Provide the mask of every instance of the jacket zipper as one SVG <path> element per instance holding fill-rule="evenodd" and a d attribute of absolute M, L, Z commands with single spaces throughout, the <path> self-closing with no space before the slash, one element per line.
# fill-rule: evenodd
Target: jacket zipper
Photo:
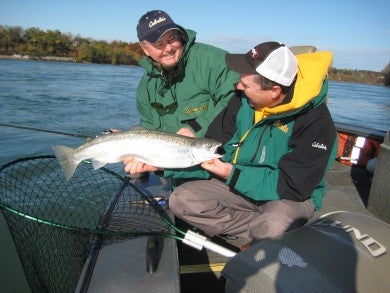
<path fill-rule="evenodd" d="M 250 162 L 254 162 L 254 161 L 260 150 L 261 142 L 264 135 L 268 127 L 270 127 L 268 124 L 263 130 L 259 139 L 257 147 L 250 161 Z"/>
<path fill-rule="evenodd" d="M 235 164 L 237 163 L 238 156 L 240 149 L 240 148 L 243 144 L 245 140 L 249 134 L 251 130 L 256 126 L 254 125 L 249 129 L 248 129 L 238 143 L 232 144 L 232 145 L 237 147 L 237 149 L 235 151 L 232 163 Z M 259 142 L 257 146 L 253 156 L 251 160 L 249 161 L 253 162 L 255 158 L 259 151 L 261 144 L 261 142 L 265 132 L 269 126 L 268 124 L 263 130 L 260 137 Z"/>

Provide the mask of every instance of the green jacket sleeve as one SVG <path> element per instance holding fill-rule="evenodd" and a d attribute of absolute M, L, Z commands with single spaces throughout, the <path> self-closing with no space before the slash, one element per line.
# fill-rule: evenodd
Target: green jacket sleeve
<path fill-rule="evenodd" d="M 211 177 L 209 172 L 203 169 L 198 165 L 199 166 L 194 166 L 189 168 L 181 169 L 165 169 L 163 175 L 164 177 L 178 179 L 176 178 L 185 179 L 191 179 L 195 178 L 204 179 L 208 179 Z"/>
<path fill-rule="evenodd" d="M 213 82 L 215 87 L 216 87 L 215 92 L 210 101 L 214 103 L 212 111 L 207 111 L 204 115 L 197 117 L 196 122 L 202 127 L 196 134 L 197 137 L 203 137 L 212 121 L 227 105 L 230 99 L 233 95 L 235 91 L 233 85 L 237 82 L 236 75 L 230 71 L 225 69 L 216 78 Z"/>
<path fill-rule="evenodd" d="M 225 57 L 226 53 L 223 50 L 202 44 L 197 44 L 192 49 L 188 61 L 191 67 L 201 75 L 203 79 L 204 89 L 210 95 L 209 104 L 209 110 L 204 112 L 191 123 L 187 124 L 194 130 L 196 137 L 204 137 L 205 134 L 209 126 L 216 116 L 224 109 L 235 92 L 235 85 L 239 80 L 239 74 L 230 70 L 226 64 Z"/>

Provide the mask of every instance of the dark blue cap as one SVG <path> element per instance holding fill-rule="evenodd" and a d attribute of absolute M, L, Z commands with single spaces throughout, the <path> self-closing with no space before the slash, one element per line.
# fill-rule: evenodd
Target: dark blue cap
<path fill-rule="evenodd" d="M 180 29 L 173 21 L 169 15 L 165 12 L 161 10 L 154 10 L 148 12 L 141 17 L 137 25 L 137 34 L 139 41 L 147 40 L 152 43 L 157 42 L 167 31 L 174 30 L 178 30 Z"/>

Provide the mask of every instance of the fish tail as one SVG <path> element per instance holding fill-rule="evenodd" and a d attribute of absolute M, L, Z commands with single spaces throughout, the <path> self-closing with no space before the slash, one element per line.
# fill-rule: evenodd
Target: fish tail
<path fill-rule="evenodd" d="M 52 148 L 54 152 L 56 157 L 60 164 L 62 168 L 66 178 L 68 180 L 72 177 L 78 165 L 78 161 L 77 163 L 73 158 L 74 149 L 69 147 L 59 145 L 57 146 L 53 146 Z"/>

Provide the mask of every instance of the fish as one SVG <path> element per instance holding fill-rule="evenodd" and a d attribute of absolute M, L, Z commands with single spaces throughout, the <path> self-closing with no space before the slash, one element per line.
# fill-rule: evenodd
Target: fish
<path fill-rule="evenodd" d="M 52 146 L 55 156 L 59 162 L 66 179 L 69 180 L 73 175 L 79 164 L 83 161 L 89 160 L 95 171 L 109 163 L 116 163 L 121 161 L 128 156 L 133 156 L 139 161 L 158 168 L 165 168 L 174 169 L 191 167 L 213 159 L 222 157 L 221 146 L 223 144 L 213 139 L 205 138 L 196 138 L 155 130 L 147 129 L 140 126 L 129 130 L 104 134 L 88 140 L 83 144 L 77 147 L 72 147 L 60 145 Z"/>

